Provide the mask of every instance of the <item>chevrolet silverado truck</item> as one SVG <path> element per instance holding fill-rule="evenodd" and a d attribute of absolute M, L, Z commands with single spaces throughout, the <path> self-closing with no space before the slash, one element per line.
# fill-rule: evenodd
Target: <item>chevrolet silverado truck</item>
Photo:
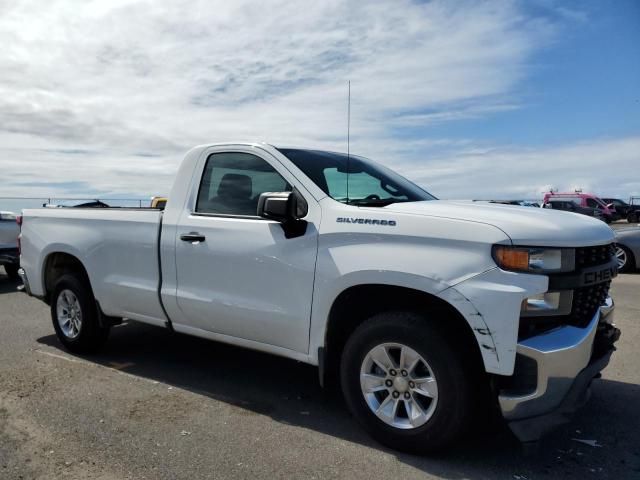
<path fill-rule="evenodd" d="M 18 240 L 19 228 L 16 215 L 11 212 L 0 211 L 0 266 L 4 266 L 5 271 L 10 280 L 19 280 L 18 272 L 19 268 Z"/>
<path fill-rule="evenodd" d="M 612 230 L 600 221 L 578 214 L 512 206 L 442 201 L 385 167 L 363 157 L 323 151 L 232 143 L 200 146 L 189 151 L 178 171 L 164 211 L 149 209 L 25 209 L 21 229 L 21 274 L 27 292 L 50 304 L 53 326 L 61 343 L 72 352 L 90 352 L 102 346 L 111 326 L 126 318 L 187 334 L 266 352 L 318 366 L 321 382 L 339 386 L 354 417 L 381 443 L 403 451 L 422 452 L 440 449 L 457 439 L 477 418 L 480 404 L 493 405 L 523 442 L 535 441 L 584 402 L 591 382 L 608 363 L 620 332 L 612 322 L 613 304 L 607 292 L 617 272 Z"/>

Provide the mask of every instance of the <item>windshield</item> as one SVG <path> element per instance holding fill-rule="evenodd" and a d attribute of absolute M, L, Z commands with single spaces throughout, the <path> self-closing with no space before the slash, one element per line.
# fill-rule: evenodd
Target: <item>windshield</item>
<path fill-rule="evenodd" d="M 378 206 L 382 207 L 393 203 L 434 200 L 435 197 L 396 173 L 372 161 L 362 157 L 331 152 L 310 150 L 292 149 L 277 149 L 293 163 L 322 190 L 333 199 L 343 203 L 362 206 Z"/>

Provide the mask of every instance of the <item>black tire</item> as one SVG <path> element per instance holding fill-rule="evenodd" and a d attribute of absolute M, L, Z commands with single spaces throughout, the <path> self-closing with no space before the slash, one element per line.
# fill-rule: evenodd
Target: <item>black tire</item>
<path fill-rule="evenodd" d="M 621 273 L 628 273 L 634 271 L 636 263 L 633 253 L 628 247 L 618 244 L 617 243 L 616 247 L 621 249 L 625 252 L 626 256 L 626 262 L 624 266 L 618 270 Z"/>
<path fill-rule="evenodd" d="M 86 277 L 73 274 L 64 274 L 56 282 L 51 299 L 51 313 L 53 325 L 59 340 L 70 351 L 76 353 L 92 353 L 100 349 L 108 337 L 110 327 L 101 327 L 99 320 L 99 316 L 96 302 L 89 285 Z M 77 299 L 80 307 L 82 321 L 77 336 L 71 338 L 64 333 L 58 319 L 57 312 L 58 300 L 61 293 L 66 290 L 73 293 Z"/>
<path fill-rule="evenodd" d="M 19 266 L 17 265 L 6 265 L 4 266 L 6 274 L 11 281 L 18 281 L 20 278 L 18 274 Z"/>
<path fill-rule="evenodd" d="M 633 212 L 630 212 L 627 216 L 627 222 L 630 223 L 637 223 L 638 221 L 638 217 L 637 213 Z"/>
<path fill-rule="evenodd" d="M 449 336 L 439 328 L 434 321 L 412 312 L 388 312 L 375 315 L 356 329 L 347 341 L 341 360 L 341 383 L 346 402 L 353 415 L 376 440 L 391 448 L 410 453 L 425 453 L 440 450 L 459 439 L 472 423 L 474 409 L 472 401 L 474 388 L 478 383 L 478 376 L 474 374 L 467 358 L 456 349 Z M 438 400 L 432 415 L 423 425 L 410 429 L 401 429 L 388 424 L 377 417 L 367 404 L 360 385 L 360 371 L 366 356 L 373 348 L 384 343 L 396 343 L 408 346 L 419 354 L 427 361 L 437 382 Z"/>

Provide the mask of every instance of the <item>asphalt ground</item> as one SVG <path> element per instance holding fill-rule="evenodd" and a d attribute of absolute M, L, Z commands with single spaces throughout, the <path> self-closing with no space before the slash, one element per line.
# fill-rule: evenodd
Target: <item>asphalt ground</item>
<path fill-rule="evenodd" d="M 515 438 L 499 426 L 471 437 L 460 445 L 436 456 L 424 457 L 401 454 L 384 448 L 370 439 L 351 418 L 339 396 L 326 394 L 318 385 L 316 369 L 289 360 L 177 334 L 162 329 L 131 322 L 115 328 L 103 353 L 80 358 L 65 351 L 54 336 L 48 306 L 20 292 L 1 272 L 0 277 L 0 479 L 106 479 L 297 478 L 411 479 L 416 478 L 471 479 L 640 479 L 640 274 L 619 276 L 613 282 L 616 322 L 624 332 L 609 367 L 604 371 L 603 378 L 594 381 L 592 398 L 571 422 L 546 438 L 535 452 L 523 452 Z M 574 439 L 598 442 L 593 447 Z"/>

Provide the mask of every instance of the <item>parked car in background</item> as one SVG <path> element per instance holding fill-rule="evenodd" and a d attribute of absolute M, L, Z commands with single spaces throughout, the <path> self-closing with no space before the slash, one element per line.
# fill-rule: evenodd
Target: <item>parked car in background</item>
<path fill-rule="evenodd" d="M 540 204 L 539 203 L 526 200 L 486 200 L 487 203 L 499 204 L 512 205 L 520 206 L 533 207 L 539 208 Z M 474 200 L 477 201 L 483 201 L 481 200 Z"/>
<path fill-rule="evenodd" d="M 636 223 L 640 221 L 640 197 L 636 197 L 632 196 L 629 201 L 629 208 L 627 214 L 627 221 L 630 223 Z"/>
<path fill-rule="evenodd" d="M 594 209 L 599 211 L 601 219 L 608 223 L 618 219 L 614 205 L 608 205 L 601 199 L 593 194 L 580 192 L 567 193 L 548 192 L 544 194 L 543 202 L 543 206 L 552 200 L 557 200 L 570 201 L 574 203 L 578 206 L 584 208 Z"/>
<path fill-rule="evenodd" d="M 632 208 L 628 203 L 623 200 L 616 198 L 601 198 L 608 206 L 610 204 L 614 206 L 616 211 L 616 215 L 617 219 L 625 219 Z"/>
<path fill-rule="evenodd" d="M 108 208 L 111 206 L 104 202 L 96 199 L 92 201 L 78 204 L 73 206 L 75 208 Z"/>
<path fill-rule="evenodd" d="M 543 204 L 543 208 L 547 208 L 557 210 L 572 212 L 594 217 L 604 221 L 601 213 L 598 209 L 587 207 L 582 207 L 570 200 L 558 199 L 554 198 Z"/>
<path fill-rule="evenodd" d="M 618 270 L 621 272 L 630 272 L 640 268 L 640 227 L 630 227 L 626 228 L 615 230 L 616 244 L 616 256 L 618 263 Z"/>
<path fill-rule="evenodd" d="M 0 212 L 0 266 L 4 266 L 5 271 L 10 279 L 15 280 L 19 279 L 18 273 L 19 267 L 19 258 L 18 243 L 19 227 L 14 213 L 10 212 Z"/>

